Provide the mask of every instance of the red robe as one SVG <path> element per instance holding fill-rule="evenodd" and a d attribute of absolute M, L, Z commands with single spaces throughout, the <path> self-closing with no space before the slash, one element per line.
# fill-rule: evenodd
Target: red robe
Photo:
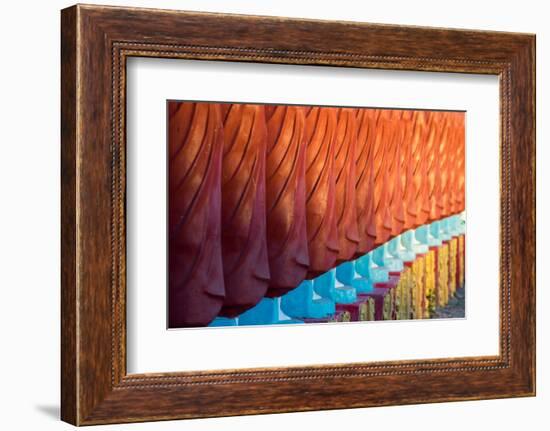
<path fill-rule="evenodd" d="M 268 287 L 270 276 L 267 248 L 266 229 L 265 166 L 267 135 L 264 107 L 260 105 L 240 104 L 231 104 L 226 111 L 224 119 L 224 149 L 222 167 L 222 252 L 225 287 L 225 297 L 220 316 L 233 317 L 238 315 L 257 304 L 264 296 Z"/>

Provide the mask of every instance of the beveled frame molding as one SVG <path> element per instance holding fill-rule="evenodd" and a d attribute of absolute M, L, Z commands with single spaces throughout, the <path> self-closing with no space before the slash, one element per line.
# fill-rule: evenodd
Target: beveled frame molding
<path fill-rule="evenodd" d="M 62 183 L 62 373 L 61 419 L 76 425 L 328 409 L 535 395 L 535 35 L 246 16 L 161 10 L 77 5 L 62 11 L 61 45 L 62 49 Z M 126 59 L 132 56 L 336 66 L 368 68 L 494 74 L 500 77 L 501 133 L 500 354 L 496 356 L 276 368 L 127 375 L 126 371 L 125 326 L 125 150 Z M 262 397 L 251 397 L 250 393 L 261 393 Z"/>

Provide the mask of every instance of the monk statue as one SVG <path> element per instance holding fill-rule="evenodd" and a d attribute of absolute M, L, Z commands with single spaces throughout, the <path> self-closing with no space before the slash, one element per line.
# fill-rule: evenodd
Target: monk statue
<path fill-rule="evenodd" d="M 225 297 L 220 315 L 226 317 L 234 317 L 254 306 L 263 298 L 268 289 L 270 274 L 267 250 L 266 227 L 265 164 L 266 155 L 267 131 L 264 108 L 262 105 L 243 104 L 227 104 L 223 121 L 224 145 L 222 165 L 222 250 L 225 291 Z"/>
<path fill-rule="evenodd" d="M 374 216 L 374 141 L 376 134 L 376 120 L 379 114 L 379 110 L 373 109 L 361 109 L 357 111 L 357 138 L 356 151 L 357 155 L 356 168 L 356 183 L 355 187 L 356 199 L 357 224 L 359 235 L 359 243 L 354 256 L 360 257 L 371 251 L 375 248 L 374 242 L 376 238 L 376 226 Z"/>
<path fill-rule="evenodd" d="M 216 317 L 222 306 L 225 294 L 222 259 L 221 234 L 221 186 L 223 134 L 220 108 L 218 104 L 169 102 L 169 175 L 168 179 L 169 201 L 168 205 L 169 265 L 169 324 L 171 328 L 207 325 Z"/>
<path fill-rule="evenodd" d="M 271 279 L 266 296 L 271 297 L 280 296 L 295 288 L 305 279 L 309 266 L 308 244 L 306 222 L 306 147 L 303 143 L 305 119 L 302 107 L 277 105 L 266 107 L 267 133 L 266 176 L 266 203 L 268 256 Z"/>
<path fill-rule="evenodd" d="M 308 276 L 312 277 L 322 274 L 335 266 L 339 250 L 335 202 L 334 145 L 337 117 L 335 109 L 316 107 L 308 107 L 303 109 L 306 114 L 305 121 L 304 143 L 306 147 L 306 204 L 309 259 L 310 263 Z"/>
<path fill-rule="evenodd" d="M 339 108 L 338 114 L 337 128 L 335 138 L 335 165 L 336 209 L 339 249 L 338 262 L 343 262 L 352 259 L 356 252 L 359 242 L 359 233 L 357 223 L 356 198 L 355 190 L 356 180 L 355 174 L 356 166 L 356 150 L 357 134 L 356 109 L 348 108 Z"/>

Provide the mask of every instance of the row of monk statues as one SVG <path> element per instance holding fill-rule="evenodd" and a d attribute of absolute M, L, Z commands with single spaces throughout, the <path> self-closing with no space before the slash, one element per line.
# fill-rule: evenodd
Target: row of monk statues
<path fill-rule="evenodd" d="M 461 112 L 224 103 L 169 102 L 168 242 L 169 328 L 196 327 L 243 321 L 277 323 L 283 320 L 306 322 L 338 320 L 338 304 L 357 304 L 358 296 L 372 293 L 362 310 L 380 318 L 424 318 L 433 304 L 442 304 L 463 282 L 465 183 L 465 114 Z M 452 272 L 454 287 L 445 286 L 446 296 L 431 303 L 425 298 L 440 291 L 438 284 L 429 292 L 414 270 L 415 261 L 425 280 L 427 259 L 430 266 L 445 264 L 447 273 Z M 373 289 L 395 288 L 408 277 L 407 311 L 397 310 L 397 302 L 406 300 L 395 295 L 391 305 L 386 291 L 378 300 Z M 323 303 L 327 306 L 308 315 L 307 304 Z M 416 309 L 411 304 L 413 295 L 418 295 Z M 436 255 L 429 259 L 430 249 Z M 356 312 L 348 306 L 348 314 Z"/>

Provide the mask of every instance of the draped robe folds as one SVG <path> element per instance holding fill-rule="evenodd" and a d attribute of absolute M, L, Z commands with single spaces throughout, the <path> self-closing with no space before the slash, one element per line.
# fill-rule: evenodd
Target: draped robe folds
<path fill-rule="evenodd" d="M 309 263 L 308 277 L 315 277 L 329 270 L 335 266 L 339 250 L 335 203 L 334 148 L 334 138 L 336 129 L 337 115 L 337 108 L 328 108 L 312 107 L 303 109 L 306 115 L 305 122 L 304 144 L 306 148 L 306 201 Z"/>
<path fill-rule="evenodd" d="M 303 108 L 299 107 L 278 105 L 266 107 L 267 133 L 266 182 L 267 236 L 269 263 L 271 278 L 266 296 L 271 297 L 280 296 L 297 287 L 305 278 L 310 264 L 309 260 L 306 221 L 306 147 L 303 143 L 305 120 Z"/>
<path fill-rule="evenodd" d="M 450 192 L 450 198 L 448 213 L 455 214 L 464 210 L 464 191 L 465 169 L 465 162 L 464 158 L 465 154 L 465 131 L 464 122 L 465 114 L 461 112 L 449 113 L 450 121 L 449 146 L 450 155 L 452 162 L 449 166 L 450 179 L 449 180 Z"/>
<path fill-rule="evenodd" d="M 454 211 L 455 213 L 460 212 L 465 210 L 465 131 L 465 113 L 456 113 L 455 118 L 456 122 L 454 126 L 455 128 L 455 145 L 457 148 L 456 152 L 455 179 L 454 184 L 456 184 L 455 206 Z"/>
<path fill-rule="evenodd" d="M 404 143 L 406 131 L 406 121 L 403 117 L 403 111 L 394 111 L 392 114 L 392 135 L 388 175 L 389 197 L 390 212 L 392 216 L 391 229 L 391 238 L 400 234 L 403 230 L 405 223 L 404 192 L 404 187 L 401 166 L 401 156 L 404 152 Z"/>
<path fill-rule="evenodd" d="M 453 214 L 457 211 L 455 207 L 456 203 L 457 190 L 456 185 L 458 181 L 456 167 L 459 161 L 458 149 L 456 143 L 456 119 L 454 114 L 449 116 L 450 117 L 449 126 L 449 140 L 448 145 L 449 155 L 447 167 L 448 173 L 448 192 L 446 213 L 449 215 Z"/>
<path fill-rule="evenodd" d="M 375 175 L 374 182 L 374 217 L 376 225 L 376 234 L 375 245 L 378 246 L 388 241 L 391 236 L 393 224 L 393 218 L 391 212 L 390 201 L 392 189 L 389 183 L 389 169 L 393 159 L 392 155 L 393 145 L 393 135 L 395 130 L 392 126 L 391 118 L 388 113 L 384 112 L 384 115 L 379 118 L 374 148 L 374 171 Z"/>
<path fill-rule="evenodd" d="M 221 244 L 221 181 L 223 138 L 220 105 L 170 102 L 169 107 L 169 221 L 169 327 L 194 326 L 203 326 L 211 322 L 217 315 L 221 308 L 225 296 Z"/>
<path fill-rule="evenodd" d="M 430 222 L 439 220 L 441 217 L 441 205 L 440 207 L 442 191 L 441 169 L 442 163 L 440 150 L 442 146 L 444 120 L 443 115 L 439 114 L 434 116 L 434 120 L 432 123 L 432 129 L 433 139 L 429 154 L 428 175 L 430 186 L 430 205 L 429 220 Z"/>
<path fill-rule="evenodd" d="M 264 296 L 269 285 L 270 273 L 267 252 L 265 199 L 265 164 L 267 132 L 264 107 L 260 105 L 232 104 L 225 108 L 224 123 L 224 147 L 222 167 L 222 252 L 225 287 L 225 297 L 220 316 L 233 317 L 238 315 L 257 304 Z"/>
<path fill-rule="evenodd" d="M 376 135 L 376 120 L 380 111 L 373 109 L 362 109 L 357 111 L 357 143 L 356 147 L 357 151 L 356 164 L 356 184 L 355 188 L 356 198 L 357 223 L 359 236 L 359 243 L 354 257 L 359 257 L 375 249 L 376 227 L 374 216 L 374 142 Z"/>
<path fill-rule="evenodd" d="M 348 108 L 341 108 L 338 112 L 338 117 L 335 141 L 335 169 L 336 207 L 339 249 L 338 262 L 344 262 L 353 258 L 359 244 L 359 235 L 357 223 L 355 184 L 357 130 L 356 115 L 356 109 Z"/>
<path fill-rule="evenodd" d="M 415 227 L 418 209 L 416 198 L 417 193 L 414 179 L 415 163 L 414 147 L 415 135 L 418 131 L 416 127 L 416 122 L 419 112 L 413 110 L 408 117 L 404 117 L 405 122 L 406 120 L 403 147 L 401 154 L 401 170 L 403 177 L 404 190 L 405 220 L 403 230 L 407 231 Z"/>
<path fill-rule="evenodd" d="M 465 204 L 465 113 L 449 112 L 217 103 L 169 102 L 168 246 L 169 327 L 206 326 L 217 317 L 233 318 L 252 308 L 264 298 L 278 297 L 298 287 L 303 280 L 324 274 L 339 264 L 362 256 L 404 232 L 463 211 Z"/>
<path fill-rule="evenodd" d="M 444 124 L 440 140 L 439 153 L 439 165 L 440 173 L 439 171 L 440 185 L 439 194 L 437 198 L 438 218 L 442 218 L 449 215 L 448 209 L 449 193 L 449 177 L 450 145 L 449 132 L 450 134 L 449 125 L 449 117 L 448 113 L 444 113 Z"/>
<path fill-rule="evenodd" d="M 430 128 L 434 122 L 435 114 L 423 112 L 418 114 L 418 121 L 417 126 L 420 130 L 418 132 L 418 141 L 415 142 L 416 150 L 414 151 L 416 160 L 414 176 L 417 187 L 417 194 L 416 198 L 417 206 L 417 211 L 416 226 L 420 226 L 428 222 L 430 211 L 430 179 L 428 175 L 429 157 L 434 139 L 434 131 Z"/>

